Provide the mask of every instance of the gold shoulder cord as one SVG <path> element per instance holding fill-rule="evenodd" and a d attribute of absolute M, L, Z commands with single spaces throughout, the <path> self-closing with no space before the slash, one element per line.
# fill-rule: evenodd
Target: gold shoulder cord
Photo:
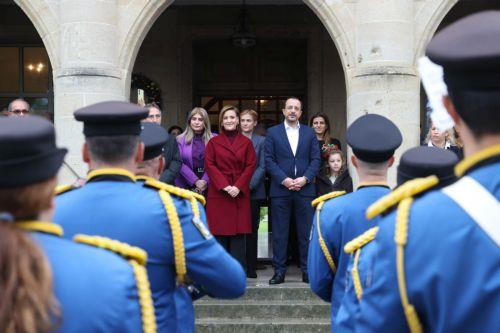
<path fill-rule="evenodd" d="M 326 260 L 331 269 L 334 274 L 336 273 L 336 266 L 330 253 L 328 249 L 321 233 L 320 220 L 320 212 L 324 204 L 324 202 L 320 202 L 317 207 L 317 227 L 319 243 Z"/>
<path fill-rule="evenodd" d="M 15 223 L 16 226 L 22 229 L 29 231 L 41 232 L 53 235 L 59 236 L 59 237 L 63 236 L 63 229 L 58 225 L 50 222 L 36 221 L 20 221 Z"/>
<path fill-rule="evenodd" d="M 185 252 L 182 228 L 178 217 L 177 210 L 171 197 L 169 193 L 163 190 L 159 190 L 158 193 L 166 211 L 169 223 L 172 233 L 174 253 L 175 266 L 178 284 L 184 284 L 186 280 L 187 269 L 186 267 Z"/>
<path fill-rule="evenodd" d="M 413 179 L 406 182 L 368 207 L 366 214 L 367 219 L 371 219 L 385 212 L 406 198 L 412 197 L 428 190 L 435 186 L 439 183 L 439 179 L 436 176 L 432 175 L 427 177 Z"/>
<path fill-rule="evenodd" d="M 358 269 L 359 259 L 361 252 L 361 248 L 365 245 L 374 240 L 378 232 L 379 227 L 373 227 L 354 239 L 347 243 L 344 247 L 344 251 L 348 254 L 354 253 L 354 260 L 353 267 L 351 271 L 355 292 L 358 300 L 361 300 L 363 293 L 363 291 Z"/>
<path fill-rule="evenodd" d="M 60 185 L 55 188 L 55 195 L 59 195 L 67 192 L 73 189 L 74 189 L 73 185 L 68 184 L 66 185 Z"/>
<path fill-rule="evenodd" d="M 363 293 L 363 291 L 358 269 L 359 258 L 361 253 L 361 249 L 358 249 L 355 253 L 354 258 L 353 269 L 352 267 L 351 273 L 353 280 L 353 284 L 354 288 L 358 301 L 360 301 L 362 297 Z"/>
<path fill-rule="evenodd" d="M 414 198 L 406 198 L 399 204 L 396 219 L 395 233 L 396 253 L 397 277 L 399 290 L 401 301 L 408 325 L 411 333 L 422 333 L 423 329 L 416 310 L 413 305 L 409 303 L 408 295 L 406 285 L 404 266 L 404 250 L 408 237 L 408 229 L 410 208 Z"/>
<path fill-rule="evenodd" d="M 317 217 L 317 229 L 320 246 L 327 262 L 331 269 L 334 274 L 336 273 L 336 266 L 325 242 L 321 232 L 320 221 L 320 213 L 326 200 L 327 200 L 344 195 L 347 192 L 343 191 L 335 191 L 321 196 L 315 199 L 311 203 L 313 207 L 316 207 Z"/>
<path fill-rule="evenodd" d="M 203 196 L 197 193 L 184 189 L 168 184 L 161 182 L 149 177 L 138 176 L 136 179 L 141 179 L 145 180 L 145 185 L 158 189 L 165 190 L 167 192 L 186 199 L 190 199 L 194 197 L 196 199 L 202 203 L 202 205 L 206 205 L 206 201 Z"/>
<path fill-rule="evenodd" d="M 344 191 L 334 191 L 329 193 L 328 193 L 319 197 L 315 198 L 311 203 L 312 206 L 315 207 L 319 205 L 319 203 L 324 202 L 330 199 L 338 197 L 343 195 L 347 193 Z"/>
<path fill-rule="evenodd" d="M 127 259 L 133 269 L 137 287 L 139 302 L 141 309 L 141 315 L 143 330 L 144 333 L 156 333 L 156 321 L 149 281 L 146 270 L 144 266 L 147 261 L 147 253 L 139 247 L 135 247 L 128 244 L 104 237 L 94 236 L 90 236 L 79 234 L 74 236 L 74 241 L 85 244 L 109 250 L 118 254 Z"/>

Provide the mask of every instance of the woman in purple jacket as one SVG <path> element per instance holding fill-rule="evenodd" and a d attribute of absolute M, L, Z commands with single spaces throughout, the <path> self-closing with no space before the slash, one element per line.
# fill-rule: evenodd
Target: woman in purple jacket
<path fill-rule="evenodd" d="M 176 186 L 192 190 L 201 194 L 206 194 L 209 179 L 204 167 L 205 149 L 206 145 L 213 136 L 210 130 L 210 122 L 208 114 L 206 110 L 200 107 L 196 107 L 190 113 L 187 120 L 187 126 L 184 132 L 176 137 L 182 161 L 182 166 L 179 174 L 175 181 Z"/>

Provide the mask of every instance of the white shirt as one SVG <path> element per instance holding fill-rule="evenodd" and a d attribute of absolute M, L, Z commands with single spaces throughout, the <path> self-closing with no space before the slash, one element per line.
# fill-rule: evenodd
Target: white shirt
<path fill-rule="evenodd" d="M 447 139 L 445 142 L 445 145 L 444 149 L 450 149 L 451 145 L 451 144 Z M 428 145 L 430 147 L 435 147 L 439 148 L 441 147 L 434 146 L 431 140 L 429 140 Z"/>
<path fill-rule="evenodd" d="M 288 125 L 286 121 L 285 120 L 284 124 L 288 140 L 292 150 L 294 157 L 296 154 L 299 140 L 299 136 L 300 122 L 299 124 L 298 122 L 296 127 L 292 127 Z"/>

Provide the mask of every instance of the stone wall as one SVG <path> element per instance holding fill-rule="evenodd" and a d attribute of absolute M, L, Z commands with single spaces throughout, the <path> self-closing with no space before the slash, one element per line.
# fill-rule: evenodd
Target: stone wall
<path fill-rule="evenodd" d="M 82 139 L 80 125 L 73 121 L 71 114 L 74 109 L 98 101 L 110 99 L 128 100 L 130 91 L 130 79 L 137 55 L 144 39 L 159 16 L 172 4 L 173 0 L 109 0 L 105 1 L 93 0 L 15 0 L 32 22 L 47 49 L 54 71 L 55 120 L 60 142 L 71 149 L 67 162 L 82 174 L 86 170 L 79 158 Z M 317 17 L 335 45 L 345 74 L 346 90 L 346 125 L 365 112 L 374 112 L 389 116 L 403 130 L 404 140 L 403 149 L 418 144 L 419 130 L 419 105 L 420 87 L 415 68 L 416 61 L 443 19 L 458 0 L 386 0 L 382 2 L 370 0 L 304 0 L 304 4 L 308 6 Z M 321 85 L 322 89 L 314 91 L 314 102 L 318 101 L 319 105 L 310 107 L 319 109 L 328 105 L 341 110 L 344 97 L 335 94 L 339 83 L 339 72 L 332 72 L 327 59 L 336 53 L 328 46 L 327 39 L 323 33 L 320 44 L 327 45 L 321 52 L 320 69 L 323 65 Z M 175 93 L 176 97 L 166 96 L 167 105 L 182 110 L 189 108 L 187 83 L 181 81 L 184 67 L 171 69 L 177 59 L 167 58 L 167 68 L 162 70 L 164 75 L 177 77 L 175 87 L 172 80 L 166 86 L 169 91 L 181 90 Z M 175 28 L 176 23 L 164 21 L 164 30 Z M 463 0 L 459 3 L 473 3 L 469 0 Z M 483 4 L 489 1 L 477 0 Z M 167 52 L 168 44 L 162 52 Z"/>

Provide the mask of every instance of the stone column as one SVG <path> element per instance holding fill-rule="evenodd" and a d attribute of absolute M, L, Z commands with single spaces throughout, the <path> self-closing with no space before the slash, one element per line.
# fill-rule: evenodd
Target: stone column
<path fill-rule="evenodd" d="M 357 64 L 347 72 L 348 80 L 347 121 L 349 125 L 357 118 L 367 113 L 375 113 L 383 115 L 392 120 L 399 128 L 403 135 L 403 143 L 396 153 L 397 157 L 408 148 L 419 145 L 419 127 L 420 99 L 419 80 L 413 63 L 414 55 L 414 45 L 413 0 L 388 0 L 384 1 L 360 0 L 356 7 L 356 22 L 355 45 Z M 396 167 L 392 167 L 389 178 L 391 185 L 395 184 Z"/>
<path fill-rule="evenodd" d="M 66 0 L 59 3 L 60 40 L 60 62 L 58 68 L 54 68 L 55 122 L 59 144 L 70 149 L 65 162 L 82 177 L 86 175 L 86 167 L 81 158 L 81 148 L 83 141 L 82 124 L 74 120 L 73 113 L 75 109 L 98 102 L 108 100 L 125 100 L 122 87 L 122 78 L 117 65 L 119 32 L 117 26 L 117 6 L 115 1 L 82 0 Z M 59 182 L 71 182 L 75 177 L 69 171 L 69 167 L 61 172 Z"/>

